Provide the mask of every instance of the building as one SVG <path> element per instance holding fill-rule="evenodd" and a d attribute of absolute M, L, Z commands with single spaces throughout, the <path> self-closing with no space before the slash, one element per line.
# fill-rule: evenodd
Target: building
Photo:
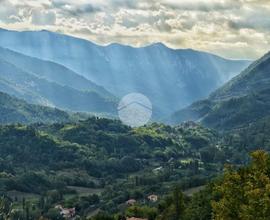
<path fill-rule="evenodd" d="M 126 201 L 126 204 L 130 206 L 136 205 L 135 204 L 137 201 L 133 199 L 129 199 L 131 200 Z"/>
<path fill-rule="evenodd" d="M 60 212 L 60 213 L 64 218 L 69 219 L 75 217 L 76 213 L 76 212 L 75 208 L 64 208 L 60 205 L 55 206 L 55 208 L 61 211 Z"/>
<path fill-rule="evenodd" d="M 154 169 L 153 168 L 153 173 L 157 174 L 156 175 L 162 172 L 163 171 L 163 167 L 162 166 Z"/>
<path fill-rule="evenodd" d="M 147 197 L 149 201 L 153 202 L 157 202 L 158 200 L 158 196 L 153 194 L 154 195 L 150 195 Z"/>

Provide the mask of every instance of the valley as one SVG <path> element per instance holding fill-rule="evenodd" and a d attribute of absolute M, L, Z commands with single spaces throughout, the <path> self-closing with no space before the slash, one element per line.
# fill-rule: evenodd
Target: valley
<path fill-rule="evenodd" d="M 212 92 L 243 70 L 252 62 L 248 60 L 230 60 L 209 53 L 187 49 L 171 49 L 161 43 L 157 43 L 144 47 L 137 48 L 118 44 L 111 44 L 107 46 L 100 46 L 85 40 L 47 31 L 12 31 L 1 29 L 0 34 L 0 47 L 6 48 L 1 57 L 12 63 L 18 67 L 36 75 L 58 84 L 68 86 L 78 90 L 94 91 L 96 93 L 87 95 L 67 88 L 55 88 L 54 94 L 63 93 L 78 97 L 79 103 L 73 98 L 75 107 L 65 100 L 65 103 L 58 103 L 59 99 L 65 99 L 61 96 L 55 99 L 47 94 L 40 94 L 57 107 L 77 111 L 104 112 L 114 114 L 110 108 L 113 104 L 101 98 L 105 95 L 109 97 L 116 96 L 119 100 L 126 94 L 135 92 L 145 94 L 153 104 L 153 120 L 160 121 L 176 111 L 198 100 L 205 98 Z M 86 99 L 93 102 L 96 108 L 83 105 Z M 49 86 L 42 86 L 46 93 Z M 63 74 L 66 82 L 61 81 Z M 57 75 L 52 75 L 56 71 Z M 76 86 L 74 80 L 76 77 Z M 38 88 L 39 84 L 35 83 Z"/>
<path fill-rule="evenodd" d="M 247 210 L 266 206 L 264 201 L 268 198 L 269 168 L 270 121 L 269 112 L 269 76 L 270 64 L 269 53 L 251 64 L 245 60 L 228 60 L 212 54 L 191 50 L 173 50 L 160 43 L 138 48 L 114 44 L 106 46 L 99 46 L 87 41 L 60 34 L 44 31 L 31 31 L 21 32 L 0 30 L 0 69 L 0 219 L 7 220 L 38 220 L 75 219 L 108 220 L 145 219 L 152 220 L 192 220 L 227 219 L 249 219 L 245 216 L 258 216 L 265 220 L 269 215 L 268 210 L 250 214 Z M 153 103 L 153 116 L 150 122 L 140 127 L 129 127 L 117 119 L 117 105 L 122 95 L 134 91 L 147 95 Z M 54 43 L 49 47 L 46 43 L 52 38 Z M 63 49 L 51 51 L 60 45 Z M 125 65 L 119 62 L 125 58 Z M 246 194 L 241 187 L 251 194 Z"/>

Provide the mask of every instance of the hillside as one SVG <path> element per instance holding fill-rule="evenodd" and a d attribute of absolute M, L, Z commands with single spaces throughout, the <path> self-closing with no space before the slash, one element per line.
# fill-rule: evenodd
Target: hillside
<path fill-rule="evenodd" d="M 18 99 L 1 92 L 0 93 L 0 124 L 24 123 L 36 123 L 41 122 L 45 123 L 66 122 L 72 120 L 72 115 L 57 109 L 46 107 L 29 104 L 24 101 Z"/>
<path fill-rule="evenodd" d="M 27 72 L 39 77 L 58 84 L 63 86 L 67 86 L 77 90 L 90 91 L 98 93 L 102 96 L 110 98 L 114 98 L 112 94 L 111 94 L 102 87 L 97 85 L 94 83 L 62 65 L 53 62 L 41 60 L 33 57 L 28 56 L 0 47 L 0 58 L 6 61 Z"/>
<path fill-rule="evenodd" d="M 29 31 L 23 32 L 9 31 L 1 29 L 0 34 L 1 41 L 0 46 L 34 57 L 58 63 L 80 74 L 95 83 L 102 86 L 116 96 L 120 98 L 130 92 L 139 92 L 145 94 L 152 101 L 154 108 L 154 117 L 161 118 L 195 101 L 206 97 L 213 91 L 244 69 L 251 62 L 238 60 L 228 60 L 211 54 L 188 49 L 178 50 L 171 49 L 160 43 L 153 44 L 146 47 L 138 48 L 117 44 L 113 44 L 106 46 L 100 46 L 85 40 L 51 32 L 45 31 L 41 31 L 33 32 Z"/>
<path fill-rule="evenodd" d="M 50 124 L 16 125 L 0 125 L 0 189 L 12 202 L 12 208 L 16 207 L 19 215 L 21 210 L 25 210 L 23 200 L 27 204 L 32 203 L 36 208 L 30 210 L 29 215 L 37 219 L 41 215 L 49 216 L 56 212 L 53 207 L 60 204 L 66 207 L 75 207 L 77 214 L 83 217 L 101 210 L 110 214 L 121 213 L 125 209 L 130 210 L 132 206 L 125 205 L 129 199 L 136 199 L 136 207 L 142 205 L 151 207 L 164 206 L 163 199 L 167 201 L 165 196 L 177 185 L 179 190 L 191 189 L 195 192 L 212 179 L 222 172 L 225 163 L 229 163 L 239 166 L 245 164 L 249 161 L 249 152 L 257 149 L 258 145 L 269 151 L 269 131 L 270 121 L 262 121 L 260 126 L 250 128 L 249 130 L 236 132 L 220 137 L 217 132 L 194 123 L 185 123 L 180 126 L 172 127 L 155 123 L 151 125 L 138 128 L 130 128 L 115 120 L 94 118 L 90 118 L 84 121 Z M 208 207 L 208 199 L 212 198 L 210 190 L 208 186 L 200 197 L 195 197 L 198 201 L 203 200 L 201 205 L 185 197 L 185 203 L 198 206 L 199 210 L 194 210 L 192 205 L 189 215 L 201 216 L 200 210 Z M 158 195 L 159 201 L 154 203 L 146 200 L 147 196 L 153 194 Z M 209 207 L 203 214 L 205 216 L 209 216 Z M 136 216 L 143 210 L 138 208 Z M 157 209 L 165 215 L 164 209 Z"/>
<path fill-rule="evenodd" d="M 159 124 L 133 129 L 125 126 L 118 121 L 103 119 L 91 118 L 87 120 L 74 123 L 60 123 L 51 125 L 37 124 L 29 126 L 17 125 L 0 126 L 0 191 L 11 196 L 15 189 L 17 200 L 13 202 L 16 207 L 21 207 L 22 203 L 18 196 L 24 194 L 29 195 L 29 199 L 35 204 L 36 210 L 31 212 L 31 216 L 39 215 L 41 211 L 47 214 L 52 207 L 59 203 L 69 207 L 76 207 L 77 213 L 84 217 L 89 212 L 98 209 L 105 210 L 111 213 L 117 212 L 128 199 L 135 198 L 142 201 L 147 194 L 154 193 L 164 195 L 173 184 L 179 183 L 183 189 L 202 185 L 217 173 L 221 168 L 223 163 L 219 155 L 221 151 L 214 148 L 218 140 L 215 132 L 194 124 L 175 128 Z M 92 201 L 93 192 L 97 192 L 96 199 Z M 44 205 L 39 205 L 42 199 L 46 201 Z M 197 152 L 201 152 L 201 158 Z M 85 193 L 80 193 L 82 189 Z"/>
<path fill-rule="evenodd" d="M 22 216 L 30 203 L 36 208 L 30 209 L 29 214 L 32 218 L 37 219 L 42 215 L 49 216 L 56 213 L 55 206 L 61 204 L 65 207 L 75 207 L 77 215 L 86 216 L 99 210 L 105 211 L 110 214 L 119 213 L 126 209 L 132 211 L 126 203 L 129 199 L 136 199 L 136 206 L 147 205 L 151 207 L 164 206 L 171 203 L 164 197 L 177 185 L 182 190 L 193 188 L 194 191 L 204 185 L 222 171 L 225 163 L 231 163 L 238 166 L 247 163 L 249 159 L 248 155 L 250 151 L 257 150 L 257 146 L 269 150 L 269 132 L 270 120 L 260 121 L 259 125 L 250 127 L 246 130 L 241 130 L 227 135 L 221 136 L 216 132 L 191 122 L 174 127 L 156 123 L 138 128 L 130 128 L 115 120 L 94 118 L 90 118 L 84 121 L 59 123 L 47 125 L 43 123 L 28 125 L 0 125 L 0 190 L 12 202 L 11 206 L 18 216 Z M 51 113 L 46 113 L 51 109 L 27 104 L 4 94 L 0 94 L 0 103 L 7 111 L 1 112 L 2 118 L 13 119 L 31 117 L 33 121 L 37 113 L 40 120 L 45 116 L 48 120 Z M 211 212 L 208 207 L 209 201 L 212 197 L 208 187 L 199 197 L 194 197 L 195 201 L 185 198 L 185 203 L 191 205 L 185 209 L 191 209 L 187 214 L 193 216 L 201 216 L 200 210 L 205 209 L 202 216 L 209 216 Z M 148 202 L 144 199 L 150 194 L 156 194 L 161 200 L 157 203 Z M 138 208 L 136 216 L 147 208 Z M 169 212 L 158 209 L 163 214 L 167 216 Z M 20 109 L 20 113 L 15 113 L 16 109 Z M 163 203 L 163 199 L 170 203 Z M 14 113 L 8 116 L 7 112 Z M 202 205 L 196 202 L 202 201 Z"/>
<path fill-rule="evenodd" d="M 207 126 L 223 130 L 244 127 L 261 119 L 269 115 L 270 111 L 270 98 L 269 94 L 270 90 L 270 52 L 252 64 L 247 69 L 216 91 L 212 93 L 208 99 L 202 101 L 196 102 L 190 106 L 173 114 L 169 122 L 176 124 L 188 120 L 198 121 Z"/>
<path fill-rule="evenodd" d="M 37 75 L 31 72 L 27 72 L 25 69 L 30 69 L 30 65 L 26 68 L 20 68 L 14 64 L 0 58 L 0 88 L 2 92 L 5 92 L 25 100 L 30 103 L 48 106 L 55 107 L 67 110 L 76 111 L 81 111 L 97 113 L 102 114 L 115 114 L 115 109 L 116 103 L 113 98 L 104 97 L 98 93 L 94 91 L 88 91 L 78 90 L 73 88 L 66 85 L 62 85 L 50 80 L 43 77 Z M 42 74 L 42 70 L 38 73 Z M 61 72 L 56 72 L 55 74 L 60 73 Z"/>

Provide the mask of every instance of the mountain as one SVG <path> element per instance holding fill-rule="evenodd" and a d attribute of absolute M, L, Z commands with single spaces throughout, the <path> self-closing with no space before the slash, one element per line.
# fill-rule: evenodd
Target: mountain
<path fill-rule="evenodd" d="M 5 93 L 0 92 L 0 112 L 1 116 L 0 119 L 0 124 L 23 123 L 35 123 L 40 122 L 47 123 L 64 122 L 71 121 L 72 117 L 71 115 L 63 111 L 53 108 L 41 106 L 30 104 L 24 101 L 11 96 Z"/>
<path fill-rule="evenodd" d="M 54 82 L 58 84 L 63 86 L 67 86 L 73 88 L 77 90 L 92 91 L 98 93 L 103 96 L 110 98 L 114 98 L 114 96 L 103 88 L 104 87 L 99 86 L 94 83 L 62 65 L 53 62 L 41 60 L 36 58 L 27 56 L 10 50 L 5 48 L 0 48 L 0 57 L 1 59 L 13 64 L 17 67 L 34 75 L 40 78 L 43 78 L 49 81 Z"/>
<path fill-rule="evenodd" d="M 111 44 L 107 46 L 100 46 L 88 41 L 68 36 L 47 31 L 28 31 L 22 32 L 2 30 L 0 32 L 0 46 L 37 58 L 50 61 L 61 64 L 108 90 L 116 96 L 121 97 L 131 92 L 140 92 L 147 96 L 153 104 L 154 116 L 159 117 L 163 117 L 181 108 L 190 104 L 194 101 L 207 97 L 210 93 L 233 77 L 246 67 L 251 62 L 238 60 L 229 60 L 207 53 L 187 49 L 177 50 L 171 49 L 160 43 L 153 44 L 149 46 L 138 48 L 117 44 Z"/>
<path fill-rule="evenodd" d="M 188 107 L 173 114 L 169 121 L 174 124 L 189 120 L 198 121 L 207 126 L 224 130 L 228 129 L 244 127 L 260 120 L 270 115 L 270 53 L 268 53 L 260 59 L 256 61 L 240 74 L 210 95 L 208 99 L 196 102 Z"/>
<path fill-rule="evenodd" d="M 21 68 L 1 58 L 2 54 L 0 57 L 0 90 L 7 93 L 23 99 L 31 103 L 61 108 L 66 110 L 91 112 L 95 113 L 114 114 L 116 110 L 115 103 L 112 98 L 105 97 L 94 91 L 88 91 L 78 90 L 68 86 L 59 84 L 55 82 L 46 79 L 50 73 L 45 75 L 42 70 L 38 72 L 39 75 L 33 73 L 27 72 L 26 69 L 31 70 L 31 65 Z M 56 77 L 50 77 L 56 81 L 57 81 Z M 12 59 L 15 63 L 19 60 Z M 60 72 L 55 72 L 55 74 L 62 73 Z M 38 63 L 34 65 L 40 64 Z"/>

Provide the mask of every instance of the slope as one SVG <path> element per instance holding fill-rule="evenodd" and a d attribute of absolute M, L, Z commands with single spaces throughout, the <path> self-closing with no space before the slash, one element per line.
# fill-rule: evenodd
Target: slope
<path fill-rule="evenodd" d="M 78 73 L 97 84 L 102 86 L 118 97 L 123 96 L 131 92 L 140 92 L 147 96 L 153 104 L 154 114 L 155 118 L 160 118 L 190 104 L 195 101 L 206 97 L 213 91 L 244 69 L 251 62 L 238 60 L 229 60 L 207 53 L 191 50 L 174 50 L 167 47 L 163 44 L 157 43 L 146 47 L 138 48 L 117 44 L 113 44 L 106 46 L 99 46 L 88 41 L 60 34 L 44 31 L 29 31 L 23 32 L 9 31 L 1 29 L 0 34 L 1 41 L 0 46 L 41 59 L 48 60 L 61 64 Z"/>
<path fill-rule="evenodd" d="M 29 104 L 24 101 L 11 96 L 5 93 L 0 92 L 0 124 L 23 123 L 34 123 L 41 122 L 45 123 L 66 122 L 72 120 L 71 114 L 52 108 Z"/>
<path fill-rule="evenodd" d="M 97 85 L 89 80 L 72 71 L 64 66 L 53 62 L 41 60 L 36 58 L 31 57 L 0 47 L 0 58 L 6 61 L 15 65 L 19 68 L 25 71 L 35 75 L 39 77 L 58 84 L 64 86 L 68 86 L 77 90 L 92 91 L 98 93 L 103 96 L 110 98 L 114 98 L 112 94 L 111 94 L 102 87 Z"/>
<path fill-rule="evenodd" d="M 239 128 L 255 122 L 270 115 L 270 98 L 269 94 L 270 90 L 270 53 L 267 54 L 255 62 L 239 75 L 227 83 L 219 89 L 210 95 L 208 99 L 202 101 L 196 102 L 190 106 L 175 113 L 170 119 L 170 123 L 178 123 L 189 120 L 201 121 L 205 125 L 223 130 L 226 129 Z"/>
<path fill-rule="evenodd" d="M 63 109 L 75 111 L 98 112 L 98 113 L 115 114 L 115 102 L 109 98 L 105 98 L 97 93 L 90 91 L 83 91 L 77 90 L 67 86 L 63 86 L 58 84 L 36 76 L 27 72 L 8 62 L 0 58 L 0 79 L 2 92 L 8 92 L 8 93 L 24 99 L 29 102 L 42 105 L 53 106 Z"/>

